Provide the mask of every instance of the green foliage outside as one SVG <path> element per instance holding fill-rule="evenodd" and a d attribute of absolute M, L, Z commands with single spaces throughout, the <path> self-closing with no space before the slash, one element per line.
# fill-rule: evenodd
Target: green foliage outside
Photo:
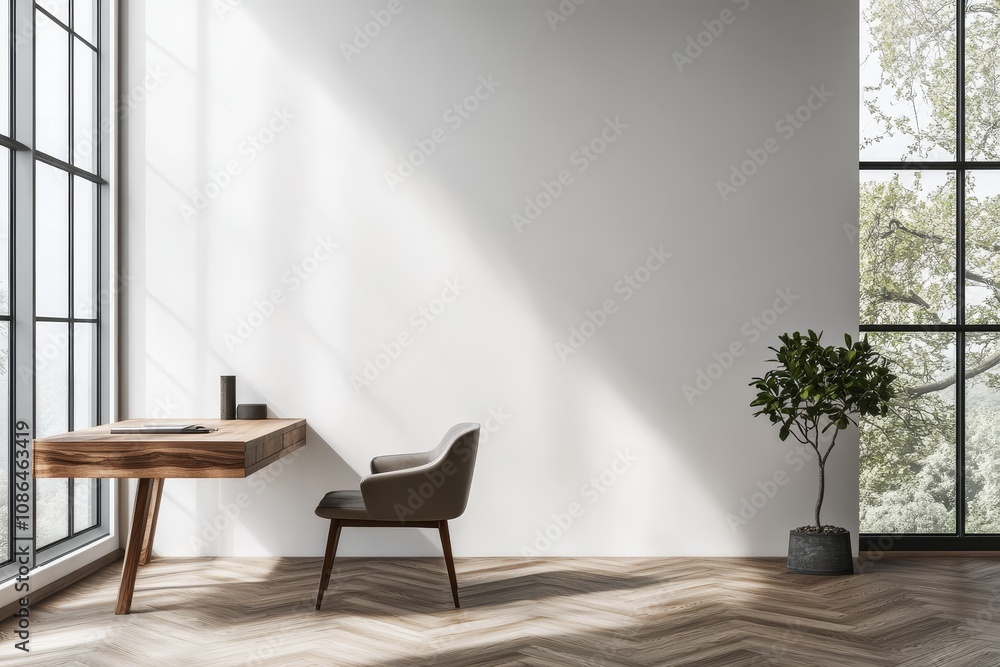
<path fill-rule="evenodd" d="M 869 338 L 890 360 L 901 382 L 887 417 L 861 422 L 861 531 L 887 533 L 946 533 L 955 531 L 956 381 L 965 382 L 967 532 L 1000 533 L 1000 333 L 969 332 L 964 350 L 957 350 L 953 332 L 873 333 Z M 925 162 L 956 159 L 956 3 L 952 0 L 862 0 L 862 96 L 861 160 Z M 955 324 L 958 320 L 956 297 L 957 182 L 955 172 L 927 169 L 901 172 L 873 171 L 861 174 L 859 235 L 861 268 L 860 311 L 862 324 Z M 966 1 L 966 159 L 998 161 L 1000 153 L 1000 0 Z M 964 191 L 966 252 L 963 282 L 967 324 L 1000 324 L 1000 171 L 967 171 Z M 965 379 L 956 378 L 956 355 L 965 355 Z"/>

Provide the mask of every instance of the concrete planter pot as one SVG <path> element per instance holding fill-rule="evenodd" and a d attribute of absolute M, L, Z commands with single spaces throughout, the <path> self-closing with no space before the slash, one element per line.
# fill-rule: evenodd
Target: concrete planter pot
<path fill-rule="evenodd" d="M 787 564 L 787 570 L 792 573 L 822 575 L 845 575 L 854 573 L 850 533 L 813 533 L 790 530 Z"/>

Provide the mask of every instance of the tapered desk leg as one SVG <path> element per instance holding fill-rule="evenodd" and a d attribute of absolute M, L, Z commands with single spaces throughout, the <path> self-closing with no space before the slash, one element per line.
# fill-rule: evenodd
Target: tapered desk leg
<path fill-rule="evenodd" d="M 150 509 L 148 514 L 149 518 L 147 522 L 141 549 L 139 563 L 140 566 L 146 565 L 151 559 L 159 508 L 163 490 L 164 479 L 160 478 L 156 478 L 152 480 L 152 489 Z"/>
<path fill-rule="evenodd" d="M 149 512 L 151 508 L 153 479 L 143 478 L 138 480 L 130 534 L 126 549 L 121 581 L 115 612 L 120 615 L 129 613 L 133 595 L 140 558 L 141 547 L 146 531 L 146 526 L 149 521 Z"/>

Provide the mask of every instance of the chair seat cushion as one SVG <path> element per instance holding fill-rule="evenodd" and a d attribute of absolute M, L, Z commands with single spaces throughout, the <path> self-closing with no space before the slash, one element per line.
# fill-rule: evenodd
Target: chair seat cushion
<path fill-rule="evenodd" d="M 340 490 L 327 493 L 320 502 L 314 513 L 321 518 L 334 519 L 360 519 L 365 520 L 370 518 L 365 506 L 360 490 Z"/>

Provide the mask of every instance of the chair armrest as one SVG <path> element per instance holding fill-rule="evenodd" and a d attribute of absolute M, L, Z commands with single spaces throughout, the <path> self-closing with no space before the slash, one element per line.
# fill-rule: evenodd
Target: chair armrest
<path fill-rule="evenodd" d="M 422 452 L 420 453 L 413 453 L 378 456 L 372 459 L 371 464 L 371 472 L 374 474 L 401 470 L 413 468 L 428 463 L 428 452 Z"/>

